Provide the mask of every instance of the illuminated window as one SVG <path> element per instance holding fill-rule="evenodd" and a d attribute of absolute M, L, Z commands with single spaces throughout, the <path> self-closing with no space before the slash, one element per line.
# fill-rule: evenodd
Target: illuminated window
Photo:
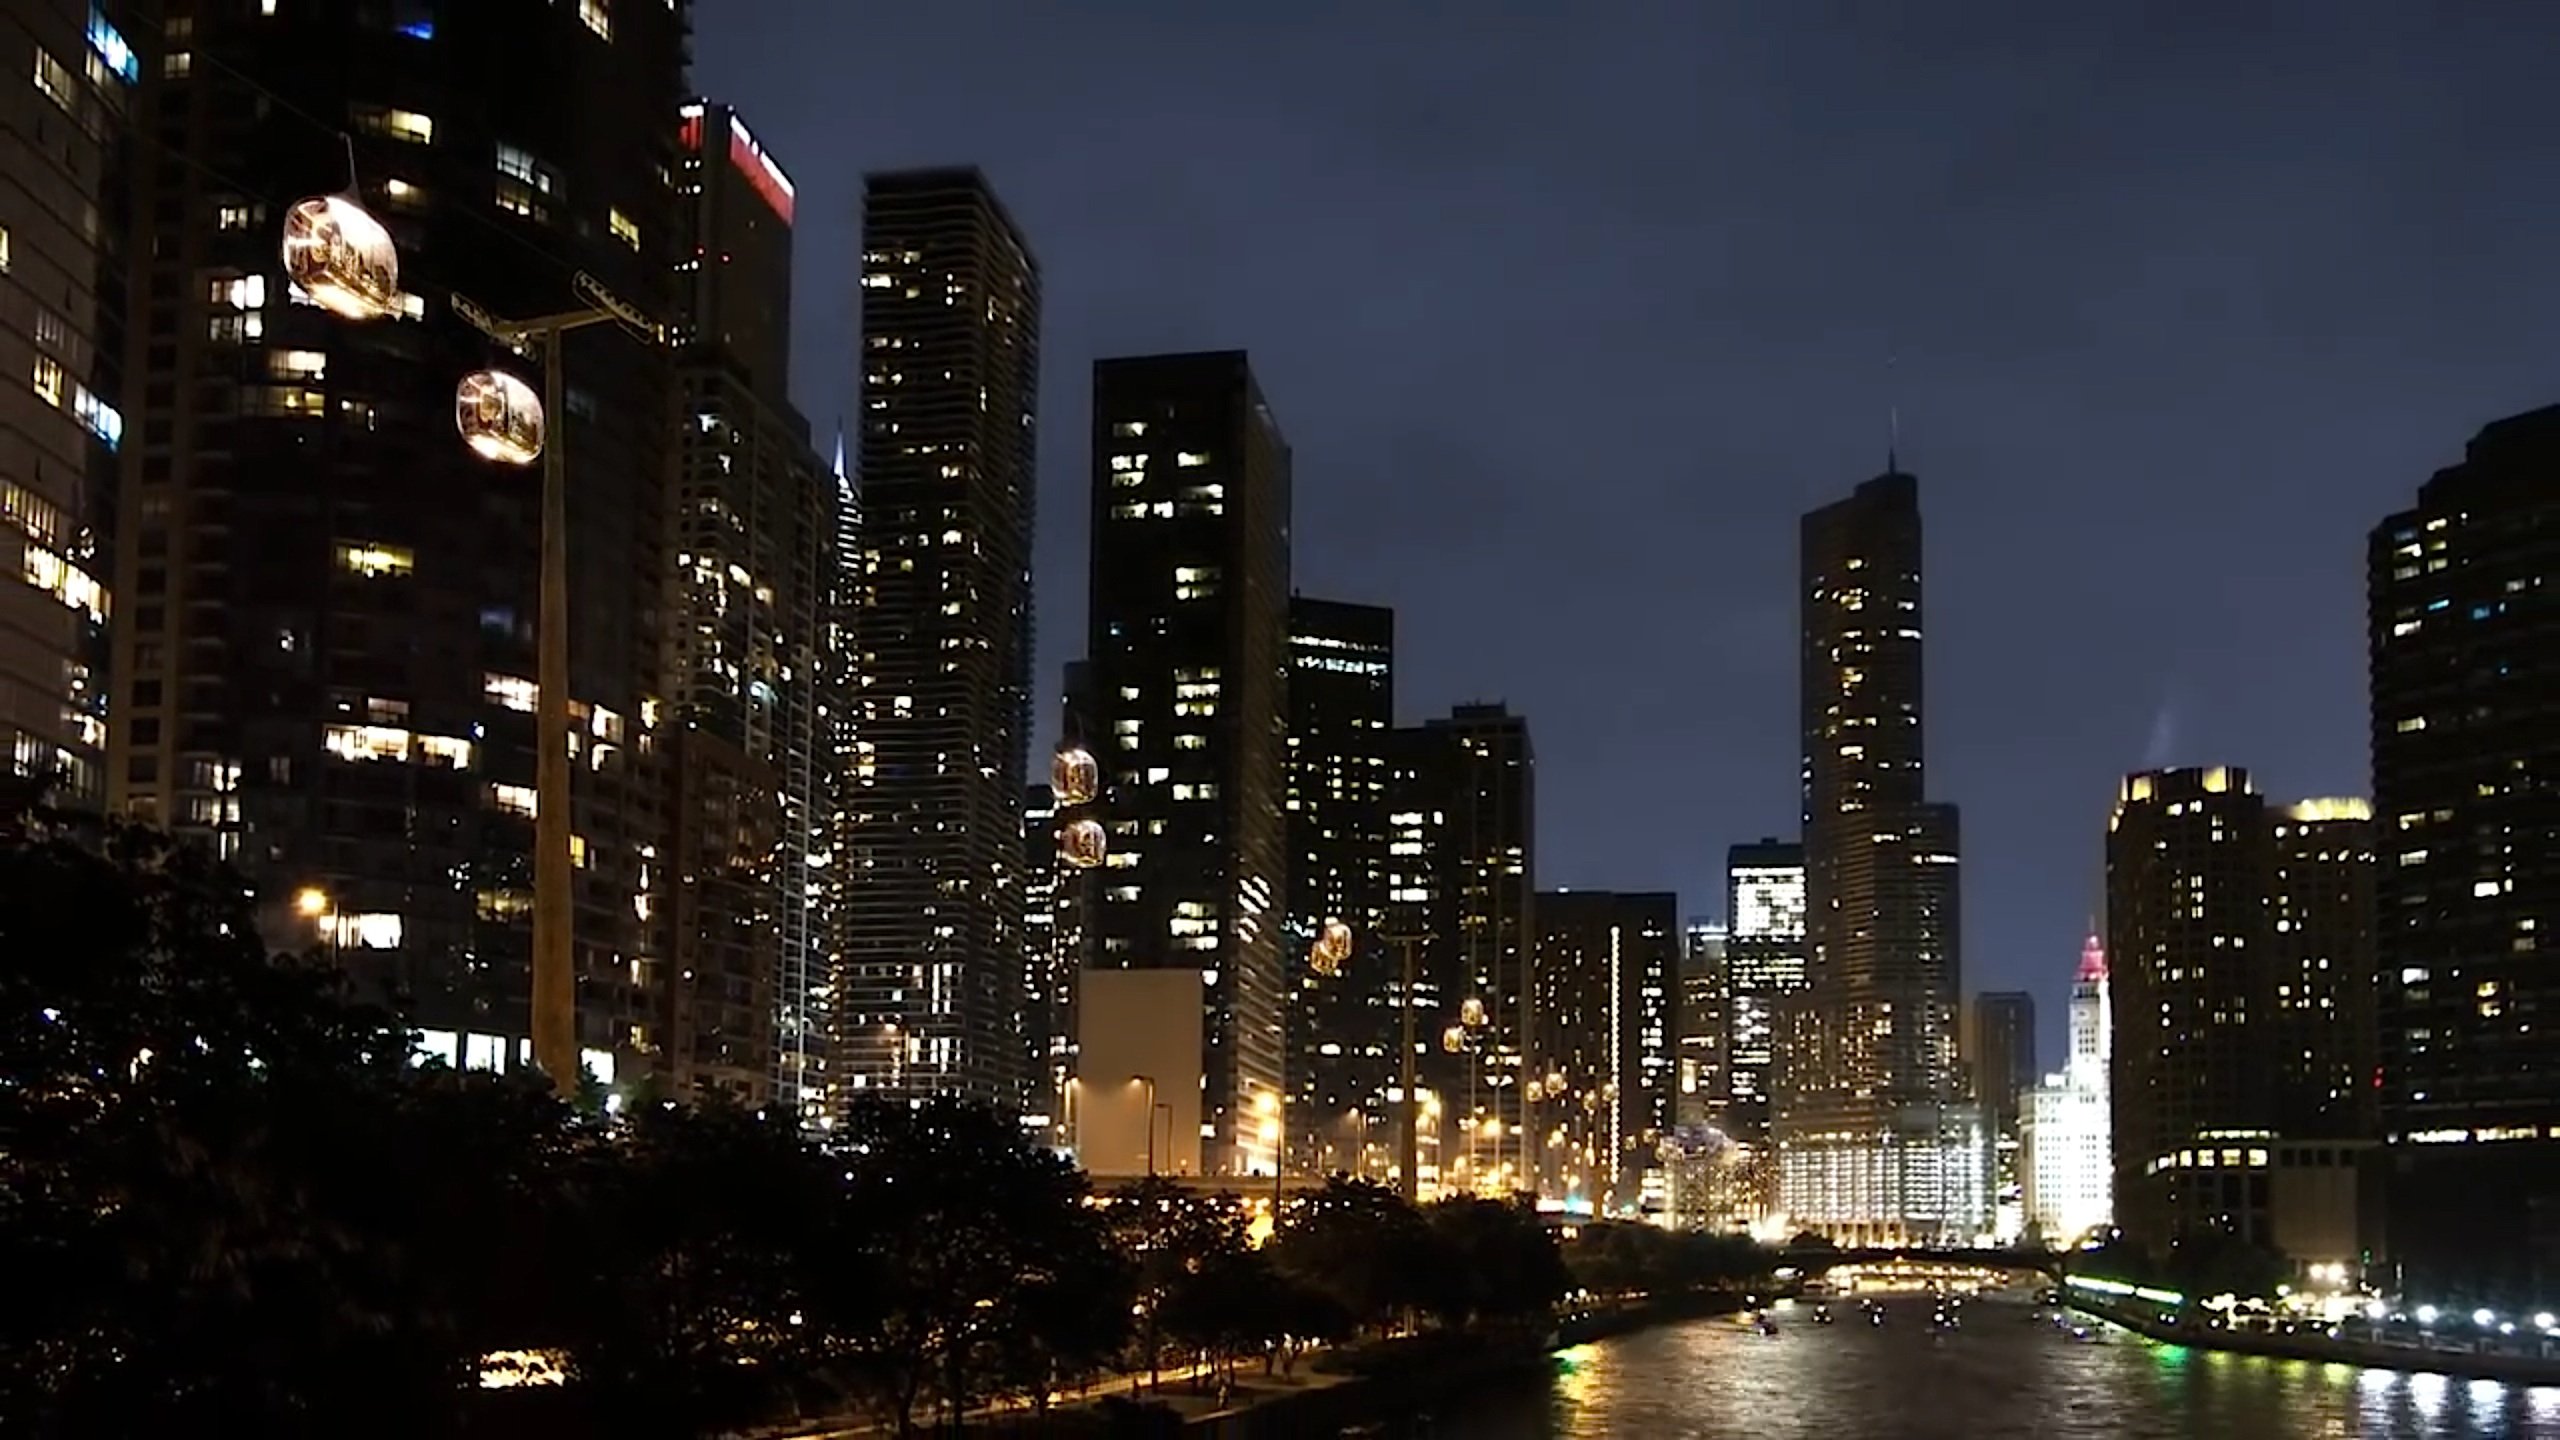
<path fill-rule="evenodd" d="M 70 71 L 39 46 L 34 53 L 34 83 L 39 90 L 67 111 L 74 111 L 76 100 L 73 88 L 74 78 Z"/>
<path fill-rule="evenodd" d="M 404 928 L 402 917 L 397 913 L 370 912 L 366 913 L 342 913 L 325 917 L 332 943 L 340 948 L 395 949 L 401 946 Z"/>
<path fill-rule="evenodd" d="M 1177 454 L 1176 462 L 1179 467 L 1194 468 L 1207 465 L 1210 457 L 1206 453 L 1184 451 Z"/>
<path fill-rule="evenodd" d="M 327 414 L 326 392 L 301 386 L 260 386 L 250 388 L 244 399 L 244 413 L 260 416 L 314 418 Z"/>
<path fill-rule="evenodd" d="M 184 79 L 191 73 L 192 63 L 192 53 L 184 50 L 175 50 L 164 55 L 163 68 L 164 78 L 173 79 Z"/>
<path fill-rule="evenodd" d="M 257 274 L 233 277 L 215 277 L 208 284 L 208 298 L 212 304 L 238 310 L 254 310 L 262 307 L 266 297 L 265 276 Z"/>
<path fill-rule="evenodd" d="M 5 274 L 10 271 L 12 263 L 12 246 L 9 229 L 4 225 L 0 225 L 0 274 Z"/>
<path fill-rule="evenodd" d="M 590 30 L 603 39 L 611 41 L 611 20 L 608 0 L 580 0 L 580 17 Z"/>
<path fill-rule="evenodd" d="M 120 446 L 123 423 L 120 411 L 82 386 L 74 385 L 72 413 L 94 435 L 112 451 Z"/>
<path fill-rule="evenodd" d="M 488 798 L 494 807 L 504 812 L 530 819 L 536 817 L 538 805 L 537 795 L 533 787 L 493 782 L 487 787 Z"/>
<path fill-rule="evenodd" d="M 269 371 L 275 378 L 317 380 L 325 377 L 327 357 L 324 352 L 305 350 L 277 350 L 269 354 Z"/>
<path fill-rule="evenodd" d="M 476 915 L 481 921 L 503 923 L 529 920 L 533 911 L 533 897 L 530 891 L 519 889 L 483 889 L 476 894 Z"/>
<path fill-rule="evenodd" d="M 387 107 L 367 105 L 355 107 L 355 120 L 358 128 L 367 132 L 418 144 L 432 144 L 434 124 L 433 118 L 422 113 Z"/>
<path fill-rule="evenodd" d="M 484 699 L 509 709 L 529 713 L 535 710 L 538 688 L 534 681 L 518 677 L 492 673 L 484 675 Z"/>
<path fill-rule="evenodd" d="M 38 355 L 33 362 L 32 381 L 34 393 L 50 405 L 60 407 L 64 386 L 64 375 L 61 365 L 49 357 Z"/>
<path fill-rule="evenodd" d="M 337 546 L 337 559 L 340 567 L 362 576 L 372 577 L 410 574 L 414 568 L 414 554 L 406 548 L 365 542 L 345 542 Z"/>
<path fill-rule="evenodd" d="M 216 343 L 235 344 L 262 339 L 263 333 L 263 316 L 253 312 L 245 314 L 217 315 L 209 318 L 207 333 L 209 340 Z"/>
<path fill-rule="evenodd" d="M 1176 600 L 1189 600 L 1209 598 L 1217 595 L 1219 572 L 1218 567 L 1177 567 L 1174 573 Z"/>
<path fill-rule="evenodd" d="M 412 753 L 413 736 L 406 729 L 382 726 L 331 725 L 324 727 L 324 750 L 348 761 L 407 761 Z"/>
<path fill-rule="evenodd" d="M 469 768 L 473 747 L 470 741 L 456 737 L 429 735 L 419 735 L 414 738 L 418 757 L 422 763 L 457 769 Z"/>
<path fill-rule="evenodd" d="M 1138 437 L 1146 434 L 1147 426 L 1144 421 L 1117 421 L 1112 426 L 1112 435 L 1120 437 Z"/>
<path fill-rule="evenodd" d="M 24 549 L 23 576 L 27 583 L 50 594 L 70 608 L 84 613 L 93 621 L 103 623 L 107 616 L 108 604 L 105 589 L 92 575 L 49 548 L 29 543 Z"/>
<path fill-rule="evenodd" d="M 421 202 L 423 193 L 419 186 L 398 178 L 389 178 L 383 182 L 383 192 L 387 200 L 399 205 L 414 205 Z"/>
<path fill-rule="evenodd" d="M 617 209 L 608 209 L 608 226 L 611 233 L 636 252 L 640 246 L 640 232 L 636 223 Z"/>

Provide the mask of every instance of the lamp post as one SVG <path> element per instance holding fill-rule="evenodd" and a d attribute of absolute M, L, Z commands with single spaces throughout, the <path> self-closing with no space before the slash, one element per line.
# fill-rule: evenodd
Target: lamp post
<path fill-rule="evenodd" d="M 573 1092 L 581 1076 L 576 1017 L 569 705 L 567 543 L 563 352 L 567 332 L 601 323 L 615 323 L 653 344 L 663 341 L 663 329 L 581 270 L 571 284 L 586 306 L 521 322 L 499 318 L 458 293 L 450 301 L 459 317 L 519 355 L 539 349 L 544 369 L 542 415 L 563 432 L 543 443 L 538 424 L 535 437 L 544 463 L 540 523 L 540 584 L 537 649 L 535 890 L 531 1022 L 536 1062 L 563 1095 Z M 519 464 L 534 457 L 486 444 L 467 410 L 456 416 L 475 452 Z M 476 375 L 465 381 L 466 399 Z"/>

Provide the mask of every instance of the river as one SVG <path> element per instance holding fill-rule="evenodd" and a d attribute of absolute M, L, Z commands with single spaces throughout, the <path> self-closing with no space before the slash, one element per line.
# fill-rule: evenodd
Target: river
<path fill-rule="evenodd" d="M 2020 1304 L 1986 1299 L 1966 1304 L 1960 1330 L 1933 1335 L 1925 1298 L 1887 1300 L 1887 1324 L 1864 1324 L 1853 1300 L 1836 1304 L 1837 1324 L 1816 1326 L 1802 1303 L 1775 1312 L 1780 1333 L 1768 1337 L 1728 1320 L 1696 1321 L 1644 1331 L 1563 1352 L 1544 1397 L 1509 1395 L 1480 1414 L 1445 1417 L 1434 1433 L 1480 1440 L 1677 1440 L 1681 1437 L 1733 1437 L 1737 1440 L 2010 1440 L 2104 1437 L 2116 1440 L 2325 1440 L 2329 1437 L 2554 1437 L 2560 1440 L 2560 1387 L 2524 1387 L 2307 1362 L 2270 1360 L 2158 1344 L 2108 1327 L 2092 1342 L 2076 1341 Z"/>

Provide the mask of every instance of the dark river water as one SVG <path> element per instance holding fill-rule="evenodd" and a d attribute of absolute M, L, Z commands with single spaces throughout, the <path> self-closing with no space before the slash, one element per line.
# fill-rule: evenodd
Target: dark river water
<path fill-rule="evenodd" d="M 1596 1440 L 1600 1437 L 1749 1437 L 1753 1440 L 1841 1440 L 2120 1437 L 2124 1440 L 2307 1440 L 2311 1437 L 2554 1437 L 2560 1440 L 2560 1387 L 2528 1387 L 2183 1349 L 2108 1329 L 2093 1343 L 2078 1342 L 2016 1303 L 1974 1300 L 1955 1334 L 1932 1335 L 1925 1298 L 1888 1300 L 1885 1326 L 1864 1324 L 1853 1301 L 1836 1304 L 1837 1324 L 1818 1327 L 1803 1304 L 1776 1312 L 1780 1334 L 1768 1338 L 1728 1320 L 1690 1322 L 1620 1337 L 1563 1353 L 1547 1393 L 1508 1396 L 1482 1413 L 1444 1416 L 1437 1433 L 1479 1440 Z"/>

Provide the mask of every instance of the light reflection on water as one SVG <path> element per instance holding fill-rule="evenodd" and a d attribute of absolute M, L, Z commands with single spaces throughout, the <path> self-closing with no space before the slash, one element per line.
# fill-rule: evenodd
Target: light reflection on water
<path fill-rule="evenodd" d="M 2549 1437 L 2560 1440 L 2560 1390 L 2186 1350 L 2111 1330 L 2100 1343 L 2077 1343 L 2016 1305 L 1977 1302 L 1960 1333 L 1936 1338 L 1927 1331 L 1925 1301 L 1893 1302 L 1884 1328 L 1859 1323 L 1847 1306 L 1836 1326 L 1812 1326 L 1802 1309 L 1781 1318 L 1782 1334 L 1771 1339 L 1728 1321 L 1701 1321 L 1628 1335 L 1562 1353 L 1544 1401 L 1512 1394 L 1479 1415 L 1447 1416 L 1437 1433 L 1477 1440 L 1601 1440 L 1605 1437 L 1735 1437 L 1740 1440 L 1861 1440 L 1865 1437 L 1983 1440 L 2107 1437 L 2111 1440 L 2346 1440 L 2350 1437 Z"/>

